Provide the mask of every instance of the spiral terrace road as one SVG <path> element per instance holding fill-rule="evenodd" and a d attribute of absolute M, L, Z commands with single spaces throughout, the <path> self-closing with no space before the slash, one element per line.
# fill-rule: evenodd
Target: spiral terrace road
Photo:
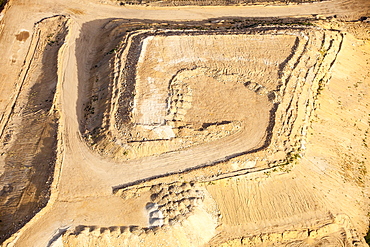
<path fill-rule="evenodd" d="M 91 151 L 86 145 L 79 135 L 79 127 L 76 109 L 83 108 L 78 104 L 77 75 L 77 68 L 83 68 L 83 65 L 77 64 L 76 57 L 74 54 L 82 54 L 83 51 L 76 51 L 76 47 L 75 42 L 67 42 L 66 47 L 64 49 L 65 54 L 61 63 L 60 70 L 62 81 L 61 95 L 62 121 L 64 123 L 63 136 L 66 145 L 64 162 L 60 185 L 61 190 L 65 187 L 71 189 L 75 197 L 95 194 L 108 193 L 112 193 L 112 187 L 138 180 L 171 172 L 175 172 L 218 160 L 235 153 L 243 152 L 260 147 L 264 142 L 265 133 L 269 119 L 269 109 L 264 111 L 260 111 L 254 116 L 250 116 L 253 120 L 248 127 L 233 135 L 218 141 L 188 149 L 183 151 L 169 153 L 158 156 L 144 158 L 121 163 L 115 163 L 106 160 Z M 81 174 L 87 174 L 96 176 L 97 177 L 86 178 L 86 181 L 73 181 L 74 177 L 73 175 L 77 169 L 81 169 Z M 89 47 L 89 38 L 85 44 L 80 44 L 79 47 Z M 72 35 L 79 32 L 72 31 Z M 253 131 L 259 129 L 261 131 Z"/>
<path fill-rule="evenodd" d="M 62 155 L 59 159 L 61 165 L 56 172 L 53 191 L 49 204 L 24 227 L 13 242 L 14 246 L 47 246 L 50 241 L 59 231 L 71 226 L 83 224 L 95 224 L 94 220 L 100 217 L 104 218 L 100 223 L 108 225 L 117 225 L 121 223 L 116 216 L 125 210 L 121 205 L 122 199 L 112 194 L 112 188 L 119 185 L 154 176 L 178 171 L 219 160 L 229 155 L 254 149 L 260 147 L 264 143 L 269 117 L 268 109 L 254 116 L 251 125 L 235 134 L 214 142 L 194 147 L 190 149 L 121 163 L 116 163 L 106 160 L 88 148 L 79 133 L 79 126 L 77 109 L 81 109 L 78 90 L 79 70 L 83 71 L 86 76 L 88 72 L 84 62 L 94 35 L 94 30 L 89 30 L 89 33 L 80 33 L 83 24 L 96 19 L 115 18 L 134 18 L 179 20 L 200 19 L 227 16 L 263 17 L 278 16 L 291 16 L 317 14 L 330 14 L 331 5 L 339 3 L 326 2 L 313 4 L 279 7 L 265 7 L 261 6 L 249 7 L 189 7 L 160 9 L 139 7 L 120 7 L 103 5 L 86 1 L 33 1 L 31 7 L 26 0 L 13 4 L 2 21 L 5 25 L 2 31 L 0 39 L 0 52 L 6 56 L 11 57 L 12 48 L 7 50 L 7 45 L 15 41 L 9 39 L 19 29 L 24 28 L 31 30 L 34 23 L 43 18 L 58 14 L 65 14 L 71 18 L 69 34 L 59 53 L 58 70 L 59 79 L 57 93 L 59 98 L 57 107 L 61 114 L 59 133 Z M 19 71 L 15 71 L 0 80 L 2 82 L 16 76 Z M 20 47 L 20 54 L 25 53 L 27 47 Z M 10 67 L 3 60 L 0 65 L 4 67 Z M 77 63 L 76 54 L 83 57 Z M 111 211 L 110 216 L 105 215 L 106 210 Z M 6 108 L 1 104 L 1 110 Z M 347 11 L 343 7 L 342 12 Z M 76 45 L 77 39 L 80 44 Z M 0 83 L 2 88 L 4 83 Z"/>

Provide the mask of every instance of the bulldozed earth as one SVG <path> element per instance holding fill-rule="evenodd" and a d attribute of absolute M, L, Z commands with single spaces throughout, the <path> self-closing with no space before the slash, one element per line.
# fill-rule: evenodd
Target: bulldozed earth
<path fill-rule="evenodd" d="M 35 1 L 8 1 L 0 15 L 0 74 L 0 242 L 2 246 L 256 246 L 367 246 L 365 239 L 369 227 L 369 179 L 370 79 L 370 5 L 365 1 L 337 1 L 324 2 L 218 7 L 157 7 L 173 5 L 193 5 L 193 2 L 153 2 L 147 6 L 137 5 L 129 6 L 113 1 Z"/>

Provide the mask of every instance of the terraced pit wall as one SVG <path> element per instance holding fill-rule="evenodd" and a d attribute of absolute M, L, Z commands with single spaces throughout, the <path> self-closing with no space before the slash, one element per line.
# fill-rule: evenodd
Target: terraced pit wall
<path fill-rule="evenodd" d="M 80 81 L 81 85 L 88 88 L 83 92 L 89 92 L 86 96 L 87 100 L 84 104 L 83 117 L 80 122 L 80 129 L 88 143 L 103 156 L 119 159 L 129 159 L 127 149 L 130 138 L 129 134 L 132 130 L 132 107 L 134 103 L 134 93 L 137 62 L 143 41 L 147 36 L 171 36 L 176 35 L 193 36 L 206 35 L 269 34 L 283 33 L 297 37 L 291 53 L 279 67 L 279 85 L 268 89 L 254 81 L 245 81 L 245 87 L 269 98 L 271 102 L 280 103 L 278 119 L 282 126 L 278 135 L 291 135 L 293 130 L 298 139 L 302 131 L 307 128 L 308 123 L 314 104 L 316 86 L 321 90 L 326 80 L 328 80 L 325 70 L 330 67 L 338 48 L 338 42 L 332 40 L 332 37 L 338 36 L 339 44 L 341 39 L 339 34 L 323 34 L 321 30 L 307 29 L 303 25 L 310 26 L 309 19 L 290 19 L 285 20 L 271 19 L 230 19 L 225 20 L 219 25 L 220 20 L 209 20 L 201 22 L 167 23 L 144 21 L 131 21 L 123 20 L 107 23 L 105 30 L 109 30 L 103 36 L 115 41 L 108 46 L 95 49 L 100 52 L 90 55 L 97 58 L 97 62 L 91 65 L 91 80 L 87 83 Z M 306 126 L 299 130 L 301 124 L 301 118 L 296 115 L 297 109 L 292 109 L 292 101 L 296 102 L 298 98 L 291 99 L 287 98 L 281 102 L 283 95 L 288 95 L 287 91 L 295 88 L 302 90 L 296 83 L 301 80 L 301 76 L 313 80 L 312 85 L 307 84 L 308 101 L 298 106 L 303 107 L 308 103 L 308 114 L 304 120 Z M 295 144 L 289 147 L 281 143 L 279 149 L 292 154 L 301 148 L 301 140 L 292 140 Z M 309 60 L 309 56 L 313 56 L 311 68 L 306 74 L 300 75 L 297 67 L 303 65 L 302 58 Z M 306 54 L 308 45 L 314 45 L 322 53 Z M 274 126 L 276 105 L 275 105 L 269 127 L 270 132 Z M 275 31 L 277 26 L 268 26 L 269 23 L 277 23 L 286 24 Z M 316 37 L 320 40 L 308 42 L 309 36 Z M 158 31 L 144 31 L 152 26 Z M 295 119 L 299 123 L 296 127 L 292 128 Z M 260 23 L 257 29 L 250 28 Z M 103 60 L 98 60 L 99 55 L 103 55 Z M 271 141 L 269 136 L 265 147 Z M 274 141 L 279 142 L 279 138 L 275 136 Z M 325 56 L 328 61 L 323 63 Z M 229 159 L 238 155 L 233 154 Z M 333 48 L 333 52 L 326 51 Z M 185 31 L 177 31 L 178 28 Z"/>
<path fill-rule="evenodd" d="M 106 39 L 105 46 L 99 46 L 90 56 L 96 58 L 88 67 L 91 72 L 89 82 L 80 81 L 81 92 L 85 93 L 80 123 L 80 131 L 90 145 L 102 155 L 123 159 L 127 158 L 127 153 L 124 148 L 126 141 L 117 145 L 117 138 L 131 140 L 127 135 L 132 129 L 131 114 L 134 97 L 136 66 L 141 50 L 142 40 L 149 36 L 162 35 L 166 36 L 181 35 L 181 30 L 189 30 L 182 35 L 209 35 L 246 34 L 260 31 L 264 28 L 253 31 L 250 27 L 258 25 L 280 24 L 291 25 L 309 25 L 310 19 L 283 19 L 271 18 L 267 19 L 259 18 L 250 19 L 240 18 L 230 18 L 222 21 L 210 19 L 202 22 L 187 22 L 179 23 L 139 20 L 119 20 L 107 22 L 104 33 L 98 37 Z M 264 88 L 252 82 L 245 86 L 253 90 L 254 85 L 262 94 Z M 153 28 L 158 31 L 143 32 L 148 28 Z M 273 28 L 266 27 L 266 31 Z M 107 142 L 108 139 L 115 140 Z M 96 40 L 98 45 L 100 40 Z"/>

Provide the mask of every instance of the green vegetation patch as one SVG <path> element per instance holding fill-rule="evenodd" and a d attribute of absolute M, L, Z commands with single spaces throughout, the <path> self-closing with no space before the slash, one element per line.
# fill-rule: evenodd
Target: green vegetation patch
<path fill-rule="evenodd" d="M 364 237 L 366 242 L 366 243 L 370 245 L 370 228 L 369 231 L 368 231 L 366 236 Z"/>

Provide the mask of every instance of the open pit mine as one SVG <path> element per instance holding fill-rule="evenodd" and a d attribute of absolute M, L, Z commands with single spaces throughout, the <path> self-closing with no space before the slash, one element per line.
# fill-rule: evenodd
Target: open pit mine
<path fill-rule="evenodd" d="M 369 227 L 370 197 L 369 185 L 370 75 L 370 5 L 366 0 L 301 1 L 289 3 L 275 2 L 217 1 L 212 4 L 206 1 L 139 1 L 135 2 L 87 0 L 75 1 L 10 1 L 4 5 L 0 17 L 0 182 L 0 243 L 2 247 L 185 246 L 367 246 L 370 241 Z"/>

